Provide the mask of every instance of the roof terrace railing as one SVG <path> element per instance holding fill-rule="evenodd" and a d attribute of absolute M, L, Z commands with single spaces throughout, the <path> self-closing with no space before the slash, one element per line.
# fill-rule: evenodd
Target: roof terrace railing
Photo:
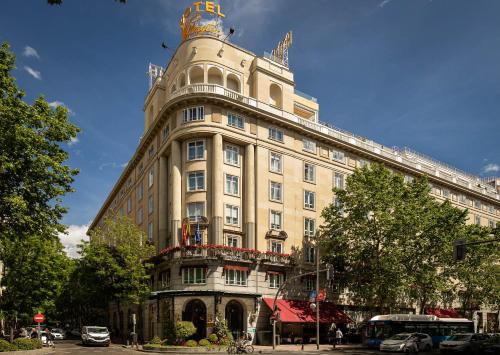
<path fill-rule="evenodd" d="M 316 98 L 312 96 L 302 92 L 296 89 L 294 89 L 294 93 L 297 95 L 302 97 L 308 100 L 312 101 L 316 103 L 318 102 Z"/>

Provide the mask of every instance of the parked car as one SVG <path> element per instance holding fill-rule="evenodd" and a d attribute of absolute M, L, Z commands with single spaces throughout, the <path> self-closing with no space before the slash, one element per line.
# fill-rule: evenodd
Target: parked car
<path fill-rule="evenodd" d="M 383 341 L 380 345 L 380 351 L 397 352 L 401 352 L 410 353 L 420 351 L 430 351 L 432 348 L 432 338 L 428 334 L 420 333 L 401 333 L 393 336 Z"/>
<path fill-rule="evenodd" d="M 486 340 L 486 341 L 479 345 L 479 353 L 481 354 L 496 355 L 500 355 L 500 334 L 489 334 L 490 338 Z"/>
<path fill-rule="evenodd" d="M 66 338 L 66 333 L 63 329 L 59 328 L 52 328 L 51 331 L 52 335 L 53 335 L 55 340 L 62 340 Z"/>
<path fill-rule="evenodd" d="M 451 336 L 446 340 L 440 343 L 439 348 L 441 353 L 455 353 L 462 352 L 468 354 L 473 353 L 477 353 L 481 344 L 485 342 L 490 337 L 485 334 L 463 333 L 459 333 Z"/>
<path fill-rule="evenodd" d="M 106 327 L 92 326 L 84 326 L 81 333 L 82 345 L 99 345 L 110 346 L 110 333 Z"/>
<path fill-rule="evenodd" d="M 70 332 L 71 335 L 77 337 L 81 337 L 81 333 L 80 330 L 76 329 L 72 329 Z"/>

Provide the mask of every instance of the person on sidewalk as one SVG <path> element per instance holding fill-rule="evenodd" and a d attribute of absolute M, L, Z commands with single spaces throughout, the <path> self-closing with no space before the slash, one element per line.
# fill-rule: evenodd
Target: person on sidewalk
<path fill-rule="evenodd" d="M 336 344 L 339 345 L 342 343 L 343 334 L 340 328 L 337 328 L 335 335 Z"/>

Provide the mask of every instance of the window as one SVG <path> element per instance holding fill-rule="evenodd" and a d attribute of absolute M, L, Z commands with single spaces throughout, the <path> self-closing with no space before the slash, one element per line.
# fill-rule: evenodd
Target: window
<path fill-rule="evenodd" d="M 334 175 L 334 187 L 340 189 L 344 189 L 344 175 L 341 173 L 335 172 Z"/>
<path fill-rule="evenodd" d="M 315 250 L 314 246 L 310 245 L 306 245 L 304 249 L 304 260 L 305 262 L 314 263 L 315 261 Z"/>
<path fill-rule="evenodd" d="M 270 200 L 282 202 L 282 184 L 280 183 L 271 181 L 270 184 Z"/>
<path fill-rule="evenodd" d="M 239 208 L 238 206 L 226 204 L 225 207 L 225 223 L 228 224 L 235 225 L 239 225 Z"/>
<path fill-rule="evenodd" d="M 310 191 L 305 190 L 304 193 L 304 208 L 309 209 L 314 209 L 315 207 L 315 193 Z"/>
<path fill-rule="evenodd" d="M 495 222 L 493 220 L 489 220 L 488 222 L 488 226 L 491 228 L 495 228 Z"/>
<path fill-rule="evenodd" d="M 131 197 L 128 197 L 127 202 L 127 213 L 131 213 L 132 209 L 132 201 Z"/>
<path fill-rule="evenodd" d="M 149 222 L 148 225 L 148 240 L 149 242 L 153 242 L 153 222 Z"/>
<path fill-rule="evenodd" d="M 241 270 L 225 270 L 225 284 L 227 285 L 246 286 L 247 284 L 247 271 Z"/>
<path fill-rule="evenodd" d="M 269 127 L 269 139 L 270 139 L 278 141 L 283 142 L 283 131 L 275 127 Z"/>
<path fill-rule="evenodd" d="M 227 236 L 226 241 L 226 245 L 230 247 L 238 248 L 239 246 L 239 238 L 237 236 L 233 236 L 229 235 L 231 236 Z"/>
<path fill-rule="evenodd" d="M 269 251 L 276 253 L 283 253 L 284 248 L 283 247 L 283 242 L 274 240 L 271 240 L 270 243 L 269 248 L 270 246 Z"/>
<path fill-rule="evenodd" d="M 270 170 L 271 172 L 282 173 L 282 155 L 277 153 L 271 152 L 270 155 Z"/>
<path fill-rule="evenodd" d="M 307 277 L 309 278 L 305 278 L 304 283 L 304 287 L 305 291 L 311 291 L 315 290 L 316 286 L 315 283 L 315 279 L 313 278 Z"/>
<path fill-rule="evenodd" d="M 239 177 L 234 175 L 226 174 L 225 175 L 225 192 L 226 194 L 235 195 L 239 195 Z"/>
<path fill-rule="evenodd" d="M 459 202 L 463 204 L 466 204 L 467 202 L 466 196 L 461 194 L 460 196 L 459 194 Z"/>
<path fill-rule="evenodd" d="M 358 162 L 359 167 L 364 168 L 362 167 L 368 166 L 366 167 L 370 167 L 370 162 L 364 159 L 359 159 Z"/>
<path fill-rule="evenodd" d="M 204 120 L 204 107 L 202 106 L 198 106 L 200 107 L 196 107 L 188 108 L 183 110 L 183 123 L 195 121 L 200 121 Z"/>
<path fill-rule="evenodd" d="M 195 160 L 204 159 L 204 141 L 196 141 L 194 142 L 189 142 L 188 145 L 188 160 Z"/>
<path fill-rule="evenodd" d="M 149 188 L 153 185 L 154 181 L 154 168 L 153 168 L 149 171 L 148 178 L 148 188 Z"/>
<path fill-rule="evenodd" d="M 137 222 L 139 225 L 143 223 L 143 211 L 142 207 L 138 209 L 137 214 Z"/>
<path fill-rule="evenodd" d="M 143 170 L 143 163 L 141 163 L 143 162 L 139 163 L 138 168 L 139 173 L 141 173 Z"/>
<path fill-rule="evenodd" d="M 148 214 L 149 214 L 153 213 L 154 209 L 154 201 L 153 196 L 149 196 L 148 199 Z"/>
<path fill-rule="evenodd" d="M 477 200 L 474 200 L 474 207 L 477 209 L 481 209 L 481 201 Z"/>
<path fill-rule="evenodd" d="M 305 218 L 304 221 L 304 235 L 310 237 L 314 237 L 316 231 L 315 230 L 315 220 L 310 218 Z"/>
<path fill-rule="evenodd" d="M 119 210 L 119 215 L 122 216 L 124 215 L 124 210 L 122 206 Z"/>
<path fill-rule="evenodd" d="M 228 125 L 234 127 L 241 129 L 244 129 L 244 121 L 243 117 L 232 114 L 228 114 Z"/>
<path fill-rule="evenodd" d="M 316 153 L 316 142 L 312 141 L 313 140 L 305 139 L 304 137 L 303 142 L 303 150 L 308 152 L 315 153 Z"/>
<path fill-rule="evenodd" d="M 159 276 L 160 280 L 160 287 L 164 289 L 170 287 L 171 275 L 170 269 L 168 269 L 166 270 L 161 272 Z"/>
<path fill-rule="evenodd" d="M 315 166 L 312 164 L 308 163 L 304 163 L 304 180 L 308 182 L 315 182 Z"/>
<path fill-rule="evenodd" d="M 143 196 L 143 187 L 142 182 L 137 188 L 136 193 L 137 199 L 138 201 L 142 200 Z"/>
<path fill-rule="evenodd" d="M 162 140 L 166 140 L 166 139 L 168 136 L 170 131 L 169 130 L 169 125 L 167 125 L 163 128 L 162 133 Z"/>
<path fill-rule="evenodd" d="M 148 151 L 148 155 L 150 159 L 154 154 L 154 152 L 155 150 L 153 145 L 151 145 Z"/>
<path fill-rule="evenodd" d="M 183 284 L 205 284 L 206 282 L 206 269 L 202 267 L 190 267 L 188 268 L 183 268 L 182 271 L 182 276 Z"/>
<path fill-rule="evenodd" d="M 442 191 L 443 197 L 448 198 L 450 198 L 450 191 L 446 189 L 443 189 Z"/>
<path fill-rule="evenodd" d="M 282 228 L 282 213 L 278 211 L 271 210 L 270 213 L 270 228 L 276 230 L 281 230 Z"/>
<path fill-rule="evenodd" d="M 272 288 L 279 288 L 283 282 L 283 274 L 279 273 L 269 273 L 268 275 L 269 283 L 269 287 Z"/>
<path fill-rule="evenodd" d="M 495 212 L 494 209 L 495 208 L 491 205 L 489 205 L 488 208 L 488 212 L 492 214 Z"/>
<path fill-rule="evenodd" d="M 187 203 L 187 216 L 191 222 L 198 222 L 204 214 L 204 202 L 193 202 L 191 203 Z"/>
<path fill-rule="evenodd" d="M 203 190 L 205 189 L 205 182 L 204 171 L 196 171 L 194 172 L 189 172 L 188 175 L 188 191 L 192 191 Z"/>
<path fill-rule="evenodd" d="M 481 217 L 479 215 L 475 215 L 475 224 L 477 225 L 481 225 Z"/>
<path fill-rule="evenodd" d="M 345 162 L 345 156 L 344 152 L 337 150 L 332 150 L 332 159 L 341 162 Z"/>
<path fill-rule="evenodd" d="M 239 148 L 235 146 L 230 145 L 226 145 L 225 154 L 225 161 L 227 164 L 239 166 Z"/>
<path fill-rule="evenodd" d="M 411 184 L 414 180 L 415 179 L 411 176 L 407 175 L 404 176 L 404 181 L 409 184 L 410 182 Z"/>
<path fill-rule="evenodd" d="M 339 199 L 338 197 L 334 196 L 333 203 L 336 208 L 338 208 L 341 213 L 343 212 L 343 208 L 342 204 Z"/>

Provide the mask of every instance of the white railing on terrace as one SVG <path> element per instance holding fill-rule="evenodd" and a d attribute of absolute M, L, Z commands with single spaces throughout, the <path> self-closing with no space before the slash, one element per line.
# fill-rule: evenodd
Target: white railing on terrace
<path fill-rule="evenodd" d="M 291 113 L 231 90 L 216 84 L 192 84 L 179 89 L 169 96 L 169 100 L 184 95 L 199 93 L 204 93 L 220 95 L 256 108 L 275 114 L 288 120 L 313 130 L 330 136 L 336 139 L 361 148 L 380 156 L 387 158 L 437 177 L 445 177 L 453 182 L 496 199 L 500 200 L 500 195 L 490 185 L 481 184 L 482 181 L 478 177 L 431 158 L 407 148 L 387 147 L 368 139 L 353 134 L 353 133 L 340 129 L 329 124 L 317 123 L 298 117 Z M 451 175 L 451 179 L 447 178 Z"/>
<path fill-rule="evenodd" d="M 308 100 L 312 101 L 316 103 L 318 102 L 316 98 L 312 96 L 302 92 L 296 89 L 294 89 L 294 93 L 297 95 L 302 97 Z"/>

